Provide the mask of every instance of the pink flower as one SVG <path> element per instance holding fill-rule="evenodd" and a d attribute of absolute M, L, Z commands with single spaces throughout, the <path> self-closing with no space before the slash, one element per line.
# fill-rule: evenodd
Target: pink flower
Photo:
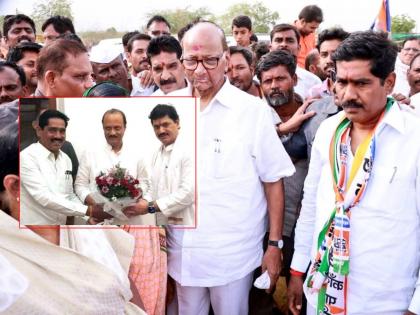
<path fill-rule="evenodd" d="M 107 193 L 109 192 L 109 188 L 106 186 L 105 186 L 101 188 L 102 193 L 106 194 Z"/>

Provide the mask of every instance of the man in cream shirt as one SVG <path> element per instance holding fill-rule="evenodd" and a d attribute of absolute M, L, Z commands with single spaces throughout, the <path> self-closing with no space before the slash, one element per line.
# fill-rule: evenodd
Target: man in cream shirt
<path fill-rule="evenodd" d="M 148 198 L 149 184 L 148 173 L 143 162 L 139 157 L 133 147 L 130 151 L 123 143 L 123 139 L 127 124 L 126 116 L 121 110 L 115 109 L 110 109 L 105 112 L 102 118 L 102 122 L 106 144 L 102 146 L 86 150 L 81 159 L 77 176 L 75 183 L 75 189 L 76 193 L 83 202 L 88 205 L 94 205 L 98 202 L 94 198 L 94 194 L 97 190 L 95 178 L 102 172 L 106 172 L 118 164 L 123 168 L 127 169 L 130 175 L 139 179 L 141 188 L 143 192 L 143 198 Z M 115 218 L 113 223 L 132 224 L 155 224 L 155 216 L 148 216 L 136 217 L 127 222 L 117 222 Z"/>
<path fill-rule="evenodd" d="M 152 110 L 149 117 L 151 121 L 155 134 L 162 144 L 152 157 L 152 201 L 148 201 L 143 199 L 138 202 L 135 207 L 126 208 L 125 213 L 130 216 L 157 212 L 158 224 L 173 224 L 190 226 L 194 225 L 194 168 L 193 152 L 189 154 L 187 147 L 182 141 L 179 136 L 180 123 L 178 114 L 173 106 L 160 104 Z"/>
<path fill-rule="evenodd" d="M 36 131 L 40 142 L 31 145 L 22 151 L 20 156 L 21 198 L 21 224 L 30 225 L 58 225 L 65 224 L 67 216 L 84 216 L 88 214 L 102 217 L 103 212 L 96 206 L 92 206 L 88 207 L 82 204 L 73 191 L 73 182 L 71 174 L 72 166 L 70 158 L 60 150 L 64 142 L 66 129 L 69 118 L 61 112 L 54 110 L 46 110 L 39 118 L 39 126 Z"/>

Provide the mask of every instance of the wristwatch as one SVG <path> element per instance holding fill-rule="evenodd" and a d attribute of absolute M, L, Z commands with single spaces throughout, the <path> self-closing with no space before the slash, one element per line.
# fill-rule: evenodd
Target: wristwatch
<path fill-rule="evenodd" d="M 148 213 L 151 213 L 152 214 L 156 212 L 156 208 L 153 202 L 151 201 L 149 202 L 148 203 Z"/>
<path fill-rule="evenodd" d="M 278 248 L 281 249 L 282 249 L 284 244 L 283 241 L 284 240 L 279 240 L 275 241 L 273 240 L 269 240 L 268 243 L 269 246 L 273 246 Z"/>

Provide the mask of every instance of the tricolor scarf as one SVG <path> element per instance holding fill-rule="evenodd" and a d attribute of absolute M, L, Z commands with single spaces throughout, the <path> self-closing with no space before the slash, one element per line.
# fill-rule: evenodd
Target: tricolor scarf
<path fill-rule="evenodd" d="M 349 257 L 350 223 L 351 209 L 359 203 L 364 194 L 370 177 L 375 155 L 375 131 L 394 102 L 393 98 L 388 98 L 385 109 L 377 123 L 357 149 L 349 174 L 347 179 L 348 157 L 350 146 L 350 139 L 351 121 L 344 117 L 339 124 L 332 138 L 330 146 L 330 159 L 335 195 L 335 207 L 320 233 L 318 237 L 318 250 L 315 260 L 310 267 L 306 285 L 313 292 L 318 292 L 317 314 L 346 314 L 347 278 L 349 271 Z"/>

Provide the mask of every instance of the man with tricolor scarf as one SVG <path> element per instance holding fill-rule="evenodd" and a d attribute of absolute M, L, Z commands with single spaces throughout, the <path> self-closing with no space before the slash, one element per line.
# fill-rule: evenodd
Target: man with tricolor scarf
<path fill-rule="evenodd" d="M 289 286 L 289 306 L 294 314 L 298 314 L 301 307 L 302 287 L 308 301 L 308 314 L 354 314 L 396 315 L 420 314 L 420 282 L 419 277 L 420 257 L 420 121 L 408 108 L 387 97 L 391 92 L 395 83 L 394 65 L 398 49 L 382 34 L 368 31 L 354 33 L 338 47 L 333 57 L 337 69 L 336 98 L 343 111 L 323 122 L 318 130 L 313 145 L 308 175 L 305 182 L 301 213 L 296 228 L 295 251 L 291 267 L 292 276 Z M 303 276 L 310 262 L 305 281 Z"/>

